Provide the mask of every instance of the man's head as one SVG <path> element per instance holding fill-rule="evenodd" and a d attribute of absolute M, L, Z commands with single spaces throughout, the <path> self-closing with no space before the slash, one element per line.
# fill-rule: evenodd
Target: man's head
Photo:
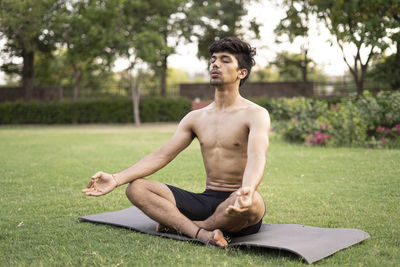
<path fill-rule="evenodd" d="M 209 48 L 209 52 L 211 57 L 216 53 L 221 52 L 227 52 L 233 55 L 236 59 L 238 63 L 238 69 L 246 69 L 247 71 L 243 77 L 240 82 L 240 87 L 244 83 L 249 76 L 252 68 L 255 64 L 254 57 L 256 53 L 255 47 L 254 49 L 247 43 L 235 37 L 227 37 L 213 43 Z"/>

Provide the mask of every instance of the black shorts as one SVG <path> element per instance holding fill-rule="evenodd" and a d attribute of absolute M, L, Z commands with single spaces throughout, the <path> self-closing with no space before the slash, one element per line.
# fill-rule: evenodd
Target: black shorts
<path fill-rule="evenodd" d="M 226 200 L 233 192 L 216 191 L 207 189 L 202 193 L 194 193 L 169 185 L 167 185 L 172 192 L 174 196 L 177 208 L 179 209 L 179 211 L 192 221 L 201 221 L 206 219 L 212 215 L 215 211 L 219 204 Z M 257 233 L 262 225 L 262 218 L 259 222 L 254 225 L 245 228 L 237 232 L 224 232 L 224 234 L 235 237 Z"/>

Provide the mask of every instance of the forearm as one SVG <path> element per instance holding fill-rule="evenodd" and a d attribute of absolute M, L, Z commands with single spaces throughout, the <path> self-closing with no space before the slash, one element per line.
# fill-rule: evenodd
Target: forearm
<path fill-rule="evenodd" d="M 117 181 L 118 185 L 126 184 L 133 181 L 137 179 L 146 177 L 154 173 L 159 170 L 170 162 L 171 160 L 166 157 L 161 155 L 156 151 L 144 157 L 139 161 L 130 167 L 124 170 L 113 175 L 114 179 Z"/>
<path fill-rule="evenodd" d="M 254 193 L 257 189 L 263 177 L 264 173 L 266 158 L 263 154 L 258 156 L 253 156 L 249 157 L 246 166 L 244 174 L 243 173 L 242 187 L 246 187 L 250 188 L 251 192 Z"/>

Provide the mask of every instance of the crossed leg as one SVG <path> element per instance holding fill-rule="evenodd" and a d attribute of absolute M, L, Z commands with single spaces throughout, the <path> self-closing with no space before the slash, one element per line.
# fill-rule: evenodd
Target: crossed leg
<path fill-rule="evenodd" d="M 148 216 L 162 225 L 175 230 L 178 232 L 194 238 L 197 233 L 197 238 L 205 242 L 220 246 L 226 246 L 227 243 L 223 236 L 223 233 L 218 229 L 210 231 L 206 230 L 198 232 L 199 227 L 180 212 L 176 206 L 175 199 L 169 188 L 164 184 L 155 181 L 144 179 L 137 179 L 129 184 L 126 190 L 126 195 L 131 202 L 140 209 Z"/>
<path fill-rule="evenodd" d="M 261 219 L 264 214 L 264 203 L 260 195 L 256 193 L 254 199 L 254 205 L 247 211 L 239 215 L 232 215 L 227 212 L 229 206 L 234 204 L 237 196 L 233 193 L 229 198 L 220 204 L 214 214 L 204 221 L 192 221 L 182 214 L 177 208 L 174 196 L 168 187 L 164 184 L 155 181 L 144 179 L 137 179 L 128 185 L 126 192 L 128 199 L 148 216 L 162 225 L 193 238 L 197 235 L 197 238 L 205 242 L 220 246 L 224 246 L 228 244 L 224 237 L 222 231 L 235 232 L 257 223 Z M 199 231 L 200 226 L 203 230 Z"/>
<path fill-rule="evenodd" d="M 261 220 L 265 213 L 265 204 L 261 196 L 258 192 L 255 192 L 253 198 L 253 203 L 251 207 L 246 211 L 240 214 L 234 213 L 229 213 L 229 207 L 234 205 L 237 197 L 235 193 L 231 194 L 230 197 L 223 202 L 218 206 L 216 210 L 210 217 L 203 221 L 195 221 L 194 223 L 200 227 L 206 230 L 216 229 L 220 229 L 225 232 L 237 232 L 247 227 L 257 224 Z"/>

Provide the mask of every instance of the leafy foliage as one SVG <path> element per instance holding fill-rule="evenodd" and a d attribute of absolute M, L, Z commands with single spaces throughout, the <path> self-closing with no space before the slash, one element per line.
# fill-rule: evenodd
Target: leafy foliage
<path fill-rule="evenodd" d="M 369 78 L 375 82 L 379 83 L 388 88 L 395 90 L 400 90 L 400 50 L 397 54 L 393 54 L 389 56 L 381 58 L 375 65 L 373 65 L 371 70 L 369 73 Z"/>
<path fill-rule="evenodd" d="M 279 74 L 278 79 L 280 81 L 316 81 L 325 81 L 326 79 L 325 74 L 324 76 L 323 71 L 317 68 L 312 60 L 308 58 L 304 59 L 304 55 L 300 54 L 283 51 L 283 52 L 277 54 L 275 60 L 271 64 L 277 68 Z M 304 79 L 305 64 L 307 65 L 306 70 L 307 72 L 306 79 Z"/>
<path fill-rule="evenodd" d="M 0 104 L 0 124 L 60 124 L 83 123 L 132 123 L 132 104 L 130 100 L 126 98 L 116 98 L 114 99 L 103 99 L 86 101 L 49 103 L 32 102 L 28 103 L 20 102 Z M 156 97 L 152 98 L 143 99 L 140 104 L 140 112 L 141 120 L 145 122 L 157 122 L 178 121 L 184 117 L 191 109 L 191 104 L 189 100 L 182 98 L 172 99 Z"/>
<path fill-rule="evenodd" d="M 349 69 L 353 77 L 357 87 L 357 92 L 360 96 L 364 89 L 364 85 L 368 68 L 373 57 L 382 52 L 391 44 L 398 42 L 400 39 L 398 29 L 400 26 L 400 16 L 399 18 L 400 4 L 398 0 L 388 1 L 390 2 L 377 0 L 365 1 L 359 0 L 339 1 L 317 0 L 293 0 L 284 2 L 288 7 L 286 17 L 281 22 L 277 29 L 277 33 L 285 33 L 292 39 L 297 36 L 304 36 L 308 29 L 307 25 L 305 22 L 310 15 L 316 15 L 319 21 L 324 23 L 333 36 L 343 53 L 343 58 Z M 347 44 L 353 46 L 355 51 L 351 57 L 345 54 L 344 48 Z M 364 58 L 361 54 L 368 55 Z"/>
<path fill-rule="evenodd" d="M 245 8 L 245 1 L 241 0 L 227 0 L 223 1 L 219 0 L 215 1 L 207 0 L 190 0 L 185 11 L 186 15 L 186 26 L 190 35 L 186 37 L 197 39 L 198 43 L 198 55 L 200 58 L 209 59 L 208 48 L 215 40 L 230 36 L 236 36 L 242 39 L 245 35 L 249 38 L 253 37 L 258 38 L 260 25 L 253 19 L 248 27 L 241 24 L 241 19 L 247 14 L 247 10 Z"/>
<path fill-rule="evenodd" d="M 22 81 L 23 85 L 26 90 L 26 99 L 30 100 L 32 96 L 34 68 L 34 57 L 36 52 L 40 51 L 45 52 L 49 52 L 55 49 L 55 45 L 59 40 L 59 32 L 56 30 L 59 23 L 58 19 L 63 7 L 64 1 L 58 0 L 46 0 L 40 1 L 28 0 L 24 1 L 2 0 L 0 3 L 0 36 L 5 38 L 7 42 L 2 52 L 8 54 L 11 58 L 15 56 L 23 58 L 23 66 L 20 68 L 8 62 L 3 70 L 13 72 L 11 73 L 20 72 L 22 75 Z"/>
<path fill-rule="evenodd" d="M 324 100 L 301 98 L 283 99 L 261 99 L 256 102 L 260 105 L 266 107 L 269 111 L 271 115 L 274 130 L 282 134 L 287 141 L 309 143 L 315 145 L 342 146 L 399 147 L 399 142 L 400 134 L 398 129 L 400 124 L 400 93 L 393 93 L 381 92 L 374 96 L 367 92 L 360 97 L 352 96 L 341 100 L 338 102 L 329 102 Z"/>
<path fill-rule="evenodd" d="M 274 31 L 276 35 L 275 41 L 278 43 L 282 43 L 281 37 L 284 36 L 292 43 L 293 43 L 295 39 L 302 39 L 301 52 L 301 56 L 294 61 L 293 60 L 289 61 L 293 67 L 298 68 L 301 73 L 301 77 L 302 81 L 306 82 L 310 79 L 308 77 L 309 69 L 309 65 L 313 62 L 308 58 L 309 42 L 309 29 L 310 21 L 311 9 L 309 1 L 293 1 L 285 0 L 284 3 L 287 7 L 286 13 L 286 17 L 283 18 L 276 27 Z M 280 54 L 282 55 L 278 55 L 277 60 L 275 60 L 279 62 L 285 54 Z"/>

